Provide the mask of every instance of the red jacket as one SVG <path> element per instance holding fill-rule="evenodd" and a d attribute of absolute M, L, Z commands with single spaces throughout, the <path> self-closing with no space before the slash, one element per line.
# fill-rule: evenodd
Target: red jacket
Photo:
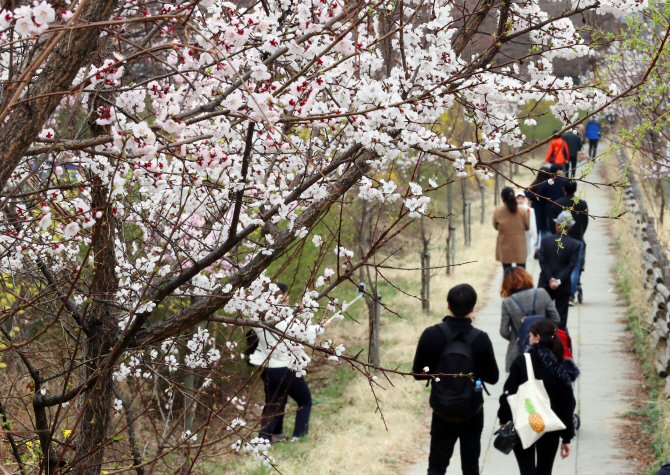
<path fill-rule="evenodd" d="M 557 137 L 551 141 L 546 159 L 546 162 L 554 163 L 559 164 L 563 164 L 567 161 L 569 156 L 567 144 L 561 137 Z"/>

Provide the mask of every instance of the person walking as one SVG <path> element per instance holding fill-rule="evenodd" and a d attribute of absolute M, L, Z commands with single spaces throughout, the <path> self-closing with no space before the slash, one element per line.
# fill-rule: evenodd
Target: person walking
<path fill-rule="evenodd" d="M 581 150 L 583 145 L 583 140 L 576 133 L 569 131 L 562 135 L 563 140 L 567 143 L 569 158 L 565 165 L 565 176 L 570 177 L 574 177 L 576 172 L 578 154 Z"/>
<path fill-rule="evenodd" d="M 553 219 L 556 219 L 561 210 L 567 210 L 572 212 L 575 223 L 568 231 L 568 236 L 580 242 L 581 245 L 577 264 L 571 276 L 571 283 L 572 287 L 570 301 L 573 306 L 580 280 L 580 275 L 583 269 L 586 244 L 584 240 L 584 235 L 588 227 L 589 222 L 588 211 L 588 205 L 586 201 L 575 196 L 577 189 L 577 181 L 571 180 L 565 183 L 563 189 L 566 195 L 556 201 L 558 205 L 554 211 Z"/>
<path fill-rule="evenodd" d="M 549 163 L 557 164 L 563 166 L 569 158 L 568 146 L 561 136 L 556 136 L 550 143 L 545 161 Z M 554 131 L 553 135 L 555 135 L 560 131 Z"/>
<path fill-rule="evenodd" d="M 528 200 L 524 192 L 517 191 L 515 195 L 518 207 L 522 212 L 525 211 L 529 216 L 529 229 L 525 231 L 526 245 L 526 257 L 533 255 L 537 245 L 537 223 L 533 207 L 528 205 Z"/>
<path fill-rule="evenodd" d="M 493 385 L 498 382 L 499 372 L 491 340 L 486 333 L 473 327 L 471 318 L 477 299 L 477 292 L 468 284 L 460 284 L 450 289 L 447 298 L 450 315 L 444 318 L 441 323 L 425 329 L 419 340 L 413 364 L 414 379 L 431 381 L 430 405 L 433 410 L 428 475 L 445 475 L 456 441 L 460 440 L 461 466 L 463 475 L 478 475 L 481 449 L 481 438 L 484 422 L 482 387 L 473 380 Z M 445 377 L 441 379 L 435 374 L 461 374 L 472 374 L 472 379 L 465 377 Z M 450 405 L 450 395 L 458 395 L 458 404 Z"/>
<path fill-rule="evenodd" d="M 579 258 L 580 242 L 563 233 L 564 229 L 567 233 L 575 223 L 569 211 L 562 211 L 555 221 L 555 233 L 542 239 L 539 251 L 539 262 L 541 270 L 538 285 L 546 290 L 555 303 L 560 319 L 558 326 L 561 330 L 566 330 L 571 289 L 571 282 L 570 278 Z"/>
<path fill-rule="evenodd" d="M 566 195 L 563 189 L 566 180 L 563 176 L 563 167 L 558 164 L 552 164 L 550 168 L 550 178 L 546 183 L 542 190 L 543 195 L 545 199 L 543 200 L 544 208 L 544 215 L 547 222 L 547 227 L 552 234 L 554 230 L 554 222 L 552 217 L 556 209 L 561 210 L 561 209 L 556 203 Z"/>
<path fill-rule="evenodd" d="M 261 377 L 264 384 L 265 396 L 265 404 L 262 415 L 259 437 L 268 440 L 273 443 L 287 438 L 283 431 L 283 419 L 288 396 L 292 398 L 298 406 L 292 440 L 294 442 L 308 433 L 312 402 L 311 393 L 308 385 L 303 377 L 298 377 L 294 370 L 288 368 L 291 357 L 298 357 L 309 362 L 309 358 L 303 351 L 298 355 L 288 355 L 280 351 L 277 347 L 281 337 L 273 333 L 260 328 L 253 328 L 258 340 L 257 347 L 248 360 L 251 365 L 263 367 Z M 285 333 L 295 331 L 307 332 L 315 337 L 324 331 L 328 324 L 306 326 L 290 318 L 278 322 L 274 327 L 278 332 Z M 275 300 L 277 304 L 285 306 L 289 304 L 288 286 L 282 283 L 270 284 L 276 286 Z"/>
<path fill-rule="evenodd" d="M 516 267 L 505 270 L 501 293 L 502 298 L 503 296 L 501 315 L 500 335 L 509 342 L 506 355 L 505 366 L 505 371 L 509 372 L 513 362 L 519 354 L 518 337 L 523 318 L 531 315 L 543 316 L 558 325 L 560 319 L 554 303 L 550 296 L 544 288 L 534 289 L 531 275 L 523 268 Z M 532 312 L 528 316 L 525 312 Z"/>
<path fill-rule="evenodd" d="M 529 352 L 535 378 L 542 381 L 549 397 L 551 408 L 565 426 L 564 430 L 545 433 L 532 445 L 524 450 L 520 443 L 515 446 L 514 451 L 521 475 L 551 475 L 555 458 L 560 445 L 562 459 L 568 457 L 571 451 L 570 443 L 575 431 L 574 429 L 573 416 L 576 405 L 572 384 L 580 375 L 579 367 L 570 359 L 564 359 L 563 346 L 557 332 L 557 327 L 552 321 L 545 319 L 532 323 L 530 339 L 531 345 Z M 500 423 L 504 424 L 512 420 L 512 414 L 507 399 L 507 395 L 516 394 L 520 385 L 526 382 L 528 378 L 525 355 L 519 355 L 512 364 L 509 376 L 504 386 L 500 401 L 498 416 Z"/>
<path fill-rule="evenodd" d="M 596 158 L 597 152 L 598 142 L 600 138 L 601 132 L 601 128 L 600 123 L 593 119 L 591 119 L 586 126 L 585 137 L 589 142 L 589 158 L 592 159 Z"/>
<path fill-rule="evenodd" d="M 534 245 L 534 258 L 538 259 L 537 249 L 542 238 L 551 234 L 551 229 L 548 225 L 547 219 L 544 213 L 545 209 L 545 202 L 543 194 L 546 188 L 546 183 L 552 178 L 549 174 L 550 166 L 542 166 L 538 172 L 535 179 L 525 192 L 525 194 L 530 203 L 535 215 L 537 234 L 537 239 Z"/>
<path fill-rule="evenodd" d="M 498 232 L 496 247 L 496 260 L 502 263 L 504 269 L 511 267 L 513 263 L 520 267 L 525 267 L 525 263 L 527 258 L 527 249 L 525 232 L 530 229 L 530 216 L 528 212 L 519 209 L 514 191 L 511 187 L 504 187 L 501 193 L 501 197 L 504 205 L 494 210 L 493 217 L 493 226 Z"/>

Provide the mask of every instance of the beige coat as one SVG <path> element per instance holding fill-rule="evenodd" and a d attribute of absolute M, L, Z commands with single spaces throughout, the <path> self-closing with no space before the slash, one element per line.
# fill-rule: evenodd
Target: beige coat
<path fill-rule="evenodd" d="M 529 214 L 520 206 L 516 213 L 511 213 L 505 204 L 495 210 L 493 216 L 493 226 L 498 232 L 496 251 L 496 260 L 505 264 L 512 263 L 525 263 L 527 258 L 527 252 L 525 232 L 530 228 Z"/>

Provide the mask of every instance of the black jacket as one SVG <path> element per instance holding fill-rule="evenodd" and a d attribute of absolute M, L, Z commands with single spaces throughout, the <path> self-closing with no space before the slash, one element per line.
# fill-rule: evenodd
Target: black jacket
<path fill-rule="evenodd" d="M 566 179 L 561 176 L 557 176 L 552 179 L 554 183 L 550 184 L 548 180 L 531 188 L 535 194 L 528 191 L 524 192 L 531 202 L 531 205 L 535 210 L 538 231 L 547 229 L 553 232 L 553 223 L 549 222 L 553 210 L 558 207 L 554 203 L 566 195 L 563 189 Z"/>
<path fill-rule="evenodd" d="M 565 292 L 571 292 L 571 274 L 578 261 L 581 243 L 573 238 L 557 233 L 555 233 L 542 239 L 538 253 L 541 271 L 538 283 L 538 287 L 549 288 L 549 281 L 552 277 L 560 280 L 561 283 L 557 290 Z M 559 248 L 559 238 L 562 246 Z"/>
<path fill-rule="evenodd" d="M 442 354 L 447 344 L 446 338 L 438 326 L 434 325 L 425 329 L 419 340 L 414 360 L 412 372 L 420 376 L 413 376 L 418 380 L 430 379 L 420 375 L 425 367 L 429 368 L 428 375 L 436 372 Z M 493 348 L 490 337 L 483 331 L 474 341 L 471 347 L 475 369 L 475 377 L 489 384 L 496 384 L 499 379 L 499 370 L 497 365 Z M 473 327 L 471 319 L 447 316 L 443 320 L 455 335 L 460 332 L 465 337 Z"/>
<path fill-rule="evenodd" d="M 576 157 L 578 153 L 582 148 L 583 142 L 582 138 L 572 132 L 568 132 L 562 135 L 563 140 L 567 143 L 568 147 L 569 157 Z"/>
<path fill-rule="evenodd" d="M 535 378 L 543 382 L 550 400 L 551 408 L 567 428 L 559 433 L 564 443 L 569 443 L 574 435 L 574 427 L 573 416 L 576 405 L 572 386 L 554 374 L 543 362 L 536 348 L 532 348 L 530 352 Z M 520 385 L 528 381 L 525 356 L 520 354 L 511 365 L 509 377 L 504 385 L 503 392 L 500 398 L 500 407 L 498 413 L 498 417 L 503 424 L 512 420 L 512 413 L 505 394 L 516 394 Z M 576 375 L 580 374 L 571 361 L 566 360 L 563 364 L 569 365 L 576 370 Z"/>
<path fill-rule="evenodd" d="M 575 221 L 575 225 L 568 231 L 568 236 L 580 241 L 583 241 L 583 237 L 589 224 L 588 207 L 586 200 L 579 199 L 575 204 L 574 195 L 566 195 L 558 200 L 557 201 L 560 207 L 555 205 L 552 216 L 552 220 L 557 218 L 561 211 L 565 209 L 569 210 L 572 209 L 571 213 Z"/>
<path fill-rule="evenodd" d="M 668 464 L 663 465 L 660 470 L 655 474 L 657 475 L 670 475 L 670 463 L 666 463 Z"/>

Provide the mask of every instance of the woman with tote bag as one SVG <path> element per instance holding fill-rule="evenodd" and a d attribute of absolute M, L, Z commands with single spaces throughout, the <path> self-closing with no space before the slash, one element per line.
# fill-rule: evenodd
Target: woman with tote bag
<path fill-rule="evenodd" d="M 556 454 L 560 444 L 562 459 L 570 454 L 570 442 L 574 434 L 573 415 L 576 404 L 572 388 L 572 384 L 579 375 L 579 370 L 572 360 L 563 358 L 563 348 L 556 325 L 550 320 L 545 319 L 535 322 L 531 327 L 531 348 L 529 352 L 518 356 L 512 364 L 509 376 L 503 388 L 498 414 L 501 424 L 514 420 L 516 430 L 522 442 L 513 448 L 519 467 L 521 475 L 551 475 Z"/>

